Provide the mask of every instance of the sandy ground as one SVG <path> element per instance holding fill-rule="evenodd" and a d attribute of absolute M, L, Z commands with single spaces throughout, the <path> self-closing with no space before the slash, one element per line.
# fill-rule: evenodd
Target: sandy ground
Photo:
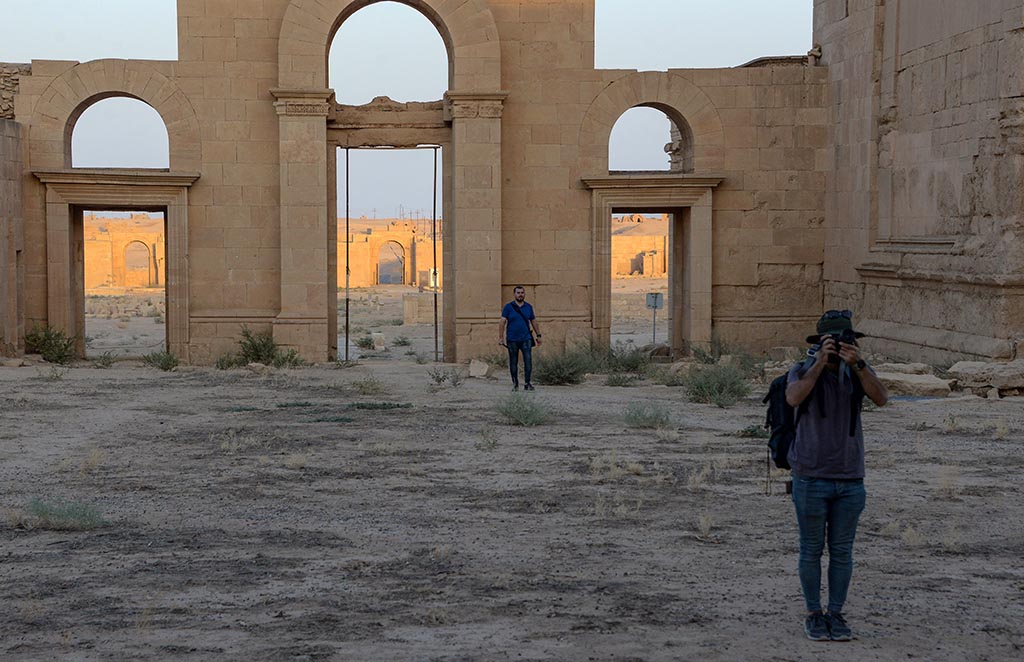
<path fill-rule="evenodd" d="M 599 375 L 576 387 L 539 387 L 533 397 L 555 412 L 549 424 L 527 429 L 504 424 L 494 407 L 509 394 L 507 379 L 475 380 L 437 388 L 428 363 L 371 357 L 350 368 L 318 367 L 261 374 L 200 368 L 164 373 L 124 361 L 105 371 L 84 363 L 64 373 L 45 366 L 0 369 L 0 539 L 1 660 L 354 660 L 1019 660 L 1024 639 L 1024 503 L 1020 479 L 1024 399 L 903 399 L 865 413 L 869 503 L 861 522 L 854 582 L 846 612 L 859 638 L 849 644 L 815 644 L 803 638 L 792 508 L 776 472 L 772 495 L 766 495 L 764 442 L 737 433 L 764 420 L 758 393 L 730 409 L 687 403 L 680 390 L 644 382 L 632 388 L 608 387 Z M 108 522 L 91 531 L 65 532 L 17 526 L 32 498 L 90 503 Z M 659 403 L 673 413 L 670 430 L 630 429 L 622 417 L 627 404 L 640 400 Z M 384 410 L 359 407 L 384 402 L 402 406 Z"/>

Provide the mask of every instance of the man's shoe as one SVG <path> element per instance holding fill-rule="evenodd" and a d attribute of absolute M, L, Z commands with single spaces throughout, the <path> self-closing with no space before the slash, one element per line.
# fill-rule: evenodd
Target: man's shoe
<path fill-rule="evenodd" d="M 513 391 L 517 391 L 519 390 L 519 386 L 518 383 L 514 383 L 513 386 Z"/>
<path fill-rule="evenodd" d="M 529 383 L 525 384 L 524 389 L 526 391 L 533 391 L 535 390 L 533 385 Z"/>
<path fill-rule="evenodd" d="M 830 635 L 831 641 L 851 641 L 853 638 L 852 631 L 846 622 L 843 616 L 840 612 L 831 612 L 825 615 Z"/>
<path fill-rule="evenodd" d="M 818 611 L 807 615 L 805 622 L 804 628 L 807 638 L 813 641 L 827 641 L 831 639 L 826 617 L 822 612 Z"/>

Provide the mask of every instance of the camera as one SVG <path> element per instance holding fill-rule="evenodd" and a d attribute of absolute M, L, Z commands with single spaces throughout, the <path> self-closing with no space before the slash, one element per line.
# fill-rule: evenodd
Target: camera
<path fill-rule="evenodd" d="M 835 344 L 835 347 L 838 352 L 840 343 L 848 345 L 856 345 L 856 333 L 851 329 L 846 329 L 839 333 L 828 334 L 822 337 L 822 341 L 826 338 L 832 338 Z M 838 354 L 828 356 L 828 362 L 832 364 L 839 364 L 841 360 Z"/>

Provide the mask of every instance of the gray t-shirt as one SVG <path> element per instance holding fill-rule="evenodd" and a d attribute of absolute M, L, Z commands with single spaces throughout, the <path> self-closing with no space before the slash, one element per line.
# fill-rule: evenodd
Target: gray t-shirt
<path fill-rule="evenodd" d="M 863 433 L 859 416 L 854 435 L 850 436 L 852 377 L 841 381 L 838 373 L 827 369 L 820 374 L 818 383 L 806 400 L 806 406 L 798 419 L 795 439 L 789 450 L 788 459 L 794 474 L 811 477 L 838 480 L 862 479 L 865 474 Z M 790 369 L 786 382 L 791 383 L 800 380 L 808 366 L 801 362 Z M 825 416 L 823 417 L 816 398 L 823 398 Z"/>

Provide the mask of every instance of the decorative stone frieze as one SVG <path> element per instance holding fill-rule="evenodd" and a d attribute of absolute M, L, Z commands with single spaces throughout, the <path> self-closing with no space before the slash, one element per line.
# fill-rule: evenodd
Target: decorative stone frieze
<path fill-rule="evenodd" d="M 490 93 L 476 92 L 447 92 L 444 99 L 445 107 L 445 118 L 447 122 L 456 119 L 478 118 L 501 119 L 503 111 L 504 101 L 509 93 L 502 91 Z"/>
<path fill-rule="evenodd" d="M 324 89 L 303 89 L 293 90 L 276 88 L 269 91 L 277 100 L 274 105 L 278 115 L 291 116 L 319 116 L 326 117 L 330 115 L 334 108 L 334 94 L 332 90 Z"/>

